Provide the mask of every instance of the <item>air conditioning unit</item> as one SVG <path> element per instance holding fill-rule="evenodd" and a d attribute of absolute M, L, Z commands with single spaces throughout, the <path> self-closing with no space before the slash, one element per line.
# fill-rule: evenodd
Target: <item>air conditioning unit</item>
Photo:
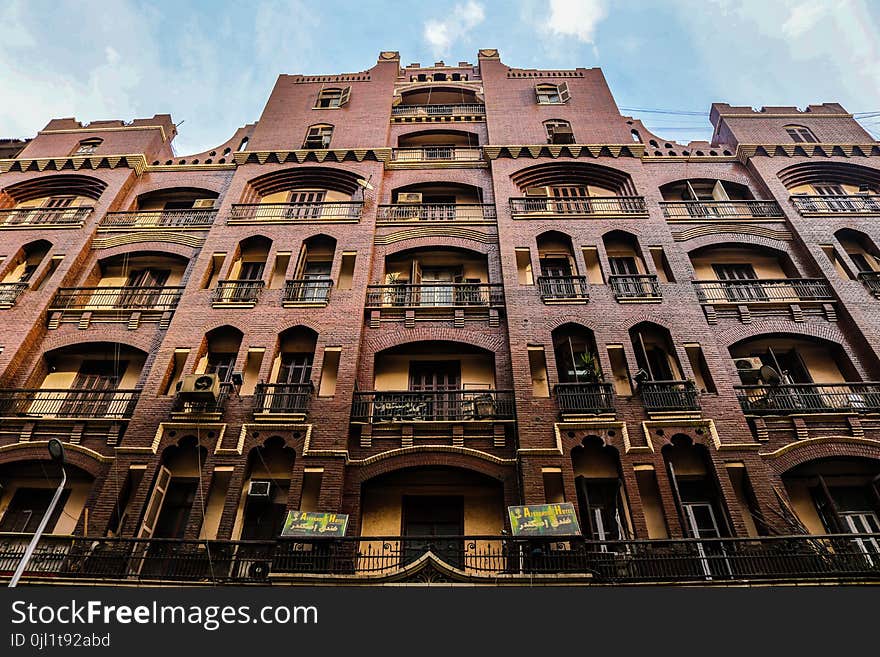
<path fill-rule="evenodd" d="M 398 204 L 418 204 L 422 203 L 422 193 L 398 193 Z"/>
<path fill-rule="evenodd" d="M 760 374 L 763 364 L 760 358 L 751 357 L 735 359 L 734 364 L 737 369 L 741 379 L 744 384 L 749 385 L 758 384 L 760 381 Z"/>
<path fill-rule="evenodd" d="M 219 395 L 220 388 L 219 379 L 216 374 L 195 374 L 185 375 L 179 389 L 179 393 L 182 398 L 193 401 L 216 401 Z"/>
<path fill-rule="evenodd" d="M 554 126 L 548 130 L 550 138 L 550 143 L 557 144 L 569 144 L 574 143 L 574 136 L 571 127 L 566 125 L 557 125 L 559 126 Z"/>
<path fill-rule="evenodd" d="M 255 498 L 266 499 L 270 498 L 272 490 L 272 481 L 268 480 L 251 480 L 249 484 L 247 496 L 250 498 Z"/>

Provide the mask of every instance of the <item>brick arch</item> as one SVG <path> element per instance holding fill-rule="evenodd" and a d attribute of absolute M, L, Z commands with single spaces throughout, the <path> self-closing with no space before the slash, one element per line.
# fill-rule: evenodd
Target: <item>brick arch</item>
<path fill-rule="evenodd" d="M 493 353 L 500 351 L 504 348 L 504 341 L 501 336 L 481 334 L 467 329 L 460 329 L 445 327 L 430 327 L 426 328 L 404 329 L 386 332 L 372 338 L 365 344 L 365 353 L 377 353 L 398 346 L 406 344 L 427 341 L 441 341 L 461 343 L 476 346 Z"/>
<path fill-rule="evenodd" d="M 280 338 L 281 334 L 289 330 L 297 328 L 303 328 L 312 331 L 315 335 L 316 341 L 320 340 L 321 332 L 314 324 L 305 318 L 301 317 L 300 318 L 287 324 L 278 329 L 277 334 Z"/>
<path fill-rule="evenodd" d="M 567 324 L 575 324 L 591 331 L 595 334 L 597 332 L 599 322 L 595 322 L 592 315 L 580 314 L 574 314 L 570 312 L 560 314 L 551 314 L 544 320 L 543 325 L 547 331 L 551 333 L 555 330 Z"/>
<path fill-rule="evenodd" d="M 196 447 L 206 449 L 206 459 L 213 454 L 216 447 L 220 428 L 212 425 L 199 426 L 195 425 L 193 426 L 177 429 L 172 429 L 176 432 L 174 436 L 170 436 L 167 431 L 163 431 L 159 444 L 156 451 L 155 465 L 163 463 L 168 450 L 173 447 L 179 447 L 180 442 L 185 438 L 189 436 L 195 437 L 197 441 Z M 209 438 L 208 433 L 215 434 Z"/>
<path fill-rule="evenodd" d="M 741 341 L 767 334 L 788 334 L 803 337 L 820 339 L 839 344 L 850 354 L 844 334 L 835 326 L 829 323 L 796 323 L 792 321 L 780 320 L 764 321 L 750 325 L 739 325 L 716 332 L 717 341 L 721 346 L 728 348 Z"/>
<path fill-rule="evenodd" d="M 421 237 L 403 240 L 404 244 L 397 242 L 385 246 L 381 253 L 386 257 L 396 255 L 402 252 L 425 248 L 437 248 L 458 249 L 481 255 L 488 255 L 491 250 L 496 250 L 496 245 L 458 237 L 433 236 L 431 237 Z"/>
<path fill-rule="evenodd" d="M 138 190 L 135 196 L 139 199 L 147 195 L 162 192 L 173 192 L 182 190 L 203 191 L 211 192 L 221 197 L 228 187 L 230 177 L 225 176 L 209 177 L 204 175 L 199 177 L 197 185 L 177 184 L 173 184 L 169 185 L 168 181 L 162 179 L 153 181 L 138 185 Z M 176 163 L 180 158 L 176 157 L 171 159 L 174 159 Z"/>
<path fill-rule="evenodd" d="M 125 244 L 96 251 L 96 255 L 99 262 L 107 259 L 124 255 L 134 255 L 145 252 L 157 253 L 178 256 L 190 260 L 194 258 L 199 248 L 171 242 L 139 242 L 131 244 Z"/>
<path fill-rule="evenodd" d="M 780 476 L 791 469 L 808 462 L 821 459 L 837 457 L 850 457 L 871 459 L 880 462 L 880 441 L 875 440 L 844 437 L 821 437 L 796 442 L 786 446 L 776 452 L 761 455 L 773 472 Z"/>
<path fill-rule="evenodd" d="M 40 355 L 44 356 L 52 351 L 75 345 L 79 346 L 100 343 L 116 343 L 142 352 L 148 356 L 153 348 L 154 336 L 149 332 L 130 331 L 124 328 L 111 328 L 104 326 L 94 330 L 94 334 L 85 339 L 81 330 L 69 334 L 55 331 L 50 331 L 42 341 Z"/>
<path fill-rule="evenodd" d="M 688 255 L 699 249 L 716 246 L 758 246 L 778 251 L 790 256 L 791 243 L 785 240 L 737 233 L 718 233 L 710 235 L 706 235 L 688 240 L 685 249 Z"/>
<path fill-rule="evenodd" d="M 113 458 L 104 456 L 85 447 L 76 444 L 64 443 L 65 451 L 65 462 L 87 473 L 97 480 L 104 472 Z M 47 446 L 48 441 L 19 443 L 3 446 L 0 450 L 0 465 L 24 461 L 33 461 L 50 462 Z"/>
<path fill-rule="evenodd" d="M 255 427 L 247 431 L 242 450 L 242 458 L 248 458 L 250 454 L 255 448 L 263 446 L 266 441 L 274 437 L 280 437 L 284 442 L 284 447 L 292 449 L 295 453 L 297 460 L 304 456 L 307 428 L 297 429 L 273 430 L 266 430 L 259 427 Z M 258 430 L 260 435 L 255 437 L 253 433 L 254 428 Z M 293 433 L 300 433 L 300 437 L 295 437 Z"/>
<path fill-rule="evenodd" d="M 227 314 L 222 322 L 204 326 L 203 328 L 199 329 L 203 337 L 215 330 L 227 327 L 233 328 L 242 333 L 242 340 L 246 335 L 251 323 L 246 316 L 236 317 L 231 314 Z"/>
<path fill-rule="evenodd" d="M 371 462 L 365 465 L 348 468 L 348 475 L 359 485 L 379 476 L 403 469 L 418 467 L 450 467 L 477 472 L 503 483 L 509 482 L 515 474 L 515 465 L 496 462 L 490 457 L 475 450 L 466 450 L 450 447 L 445 448 L 439 447 L 423 447 L 405 448 Z"/>
<path fill-rule="evenodd" d="M 658 189 L 672 183 L 695 179 L 719 179 L 723 182 L 731 182 L 744 185 L 751 189 L 755 186 L 755 182 L 747 170 L 738 165 L 731 168 L 724 168 L 723 177 L 718 175 L 718 167 L 714 163 L 703 166 L 690 163 L 687 166 L 687 177 L 682 177 L 682 170 L 673 171 L 655 178 Z"/>

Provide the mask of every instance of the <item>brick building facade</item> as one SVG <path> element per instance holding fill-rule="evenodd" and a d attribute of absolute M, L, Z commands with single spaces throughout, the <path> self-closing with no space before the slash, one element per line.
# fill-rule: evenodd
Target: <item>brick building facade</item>
<path fill-rule="evenodd" d="M 670 143 L 619 111 L 600 70 L 511 69 L 494 50 L 481 50 L 477 64 L 402 67 L 397 52 L 384 52 L 368 71 L 340 76 L 280 75 L 260 118 L 211 151 L 180 158 L 170 149 L 176 130 L 168 114 L 130 122 L 54 119 L 30 141 L 10 143 L 0 164 L 0 319 L 0 528 L 9 561 L 43 513 L 55 480 L 45 442 L 56 436 L 66 444 L 71 482 L 51 523 L 50 558 L 30 576 L 202 581 L 206 552 L 216 581 L 435 578 L 458 580 L 549 577 L 570 581 L 670 581 L 804 577 L 877 578 L 880 501 L 880 312 L 880 147 L 839 104 L 753 108 L 712 105 L 712 142 Z M 573 502 L 584 540 L 526 545 L 511 540 L 506 506 Z M 289 509 L 348 514 L 347 539 L 292 544 L 274 540 Z M 781 547 L 803 557 L 757 572 L 730 558 Z M 643 555 L 636 568 L 597 554 Z M 858 537 L 813 543 L 803 537 L 844 534 Z M 665 566 L 657 554 L 675 555 L 687 566 Z"/>

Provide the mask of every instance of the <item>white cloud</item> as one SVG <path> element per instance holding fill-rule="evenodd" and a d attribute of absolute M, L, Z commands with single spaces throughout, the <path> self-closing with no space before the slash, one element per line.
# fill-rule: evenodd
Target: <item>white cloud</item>
<path fill-rule="evenodd" d="M 782 31 L 785 36 L 789 38 L 797 38 L 818 24 L 832 8 L 830 5 L 821 3 L 816 1 L 795 5 L 791 9 L 787 19 L 782 25 Z"/>
<path fill-rule="evenodd" d="M 553 36 L 573 37 L 584 43 L 594 43 L 596 26 L 607 16 L 607 9 L 604 0 L 550 0 L 549 4 L 550 14 L 543 28 Z"/>
<path fill-rule="evenodd" d="M 453 43 L 465 38 L 475 27 L 485 20 L 485 12 L 483 6 L 473 0 L 469 0 L 466 4 L 458 4 L 454 7 L 452 16 L 443 20 L 429 19 L 424 24 L 423 36 L 431 47 L 435 58 L 445 56 Z"/>

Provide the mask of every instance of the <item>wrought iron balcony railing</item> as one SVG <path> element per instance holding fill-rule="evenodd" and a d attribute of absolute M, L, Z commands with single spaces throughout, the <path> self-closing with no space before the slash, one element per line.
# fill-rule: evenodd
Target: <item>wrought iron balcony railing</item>
<path fill-rule="evenodd" d="M 419 116 L 444 116 L 467 115 L 485 115 L 485 106 L 482 104 L 470 103 L 472 104 L 444 104 L 422 105 L 405 105 L 403 104 L 392 107 L 392 116 L 418 117 Z"/>
<path fill-rule="evenodd" d="M 610 197 L 589 197 L 567 198 L 543 197 L 515 197 L 510 199 L 510 211 L 513 216 L 534 215 L 528 218 L 538 218 L 549 215 L 584 216 L 640 216 L 647 215 L 647 207 L 643 196 L 612 196 Z"/>
<path fill-rule="evenodd" d="M 743 411 L 749 414 L 792 414 L 837 412 L 860 413 L 874 413 L 880 411 L 880 382 L 856 382 L 858 383 L 810 384 L 784 384 L 773 386 L 763 385 L 735 386 L 736 393 Z"/>
<path fill-rule="evenodd" d="M 355 222 L 360 220 L 362 213 L 363 201 L 322 201 L 318 202 L 235 204 L 231 209 L 227 219 L 228 223 L 254 224 L 269 223 L 304 223 L 332 221 Z"/>
<path fill-rule="evenodd" d="M 553 576 L 554 582 L 581 582 L 585 576 L 596 582 L 622 584 L 695 582 L 726 585 L 732 582 L 880 582 L 880 534 L 837 534 L 748 537 L 742 538 L 592 541 L 576 537 L 560 542 L 558 538 L 515 538 L 508 536 L 374 536 L 327 539 L 285 539 L 254 541 L 107 538 L 101 537 L 44 536 L 24 573 L 25 581 L 60 580 L 113 583 L 152 582 L 188 582 L 231 584 L 292 580 L 318 575 L 341 584 L 367 577 L 372 581 L 398 581 L 403 568 L 427 554 L 453 568 L 459 581 L 533 580 L 538 575 Z M 30 534 L 0 534 L 0 579 L 9 578 L 21 559 L 30 539 Z"/>
<path fill-rule="evenodd" d="M 644 407 L 650 411 L 697 411 L 701 408 L 696 387 L 694 381 L 644 381 L 639 384 L 639 390 L 641 394 Z"/>
<path fill-rule="evenodd" d="M 809 301 L 817 302 L 834 300 L 833 292 L 827 280 L 823 279 L 757 279 L 751 280 L 693 281 L 699 302 L 704 304 L 723 303 L 733 303 L 740 304 Z"/>
<path fill-rule="evenodd" d="M 320 305 L 327 305 L 333 285 L 333 280 L 329 278 L 312 278 L 310 279 L 302 279 L 286 280 L 283 297 L 283 303 L 296 303 Z"/>
<path fill-rule="evenodd" d="M 880 195 L 792 195 L 791 200 L 795 207 L 802 215 L 843 214 L 880 214 Z"/>
<path fill-rule="evenodd" d="M 465 390 L 458 389 L 443 391 L 381 391 L 355 392 L 351 416 L 353 423 L 382 423 L 495 420 L 513 420 L 515 416 L 513 391 L 503 390 Z"/>
<path fill-rule="evenodd" d="M 504 307 L 503 285 L 499 284 L 477 283 L 424 283 L 417 285 L 402 284 L 388 285 L 368 285 L 366 304 L 366 308 L 432 308 L 455 307 Z"/>
<path fill-rule="evenodd" d="M 661 298 L 662 294 L 658 280 L 656 275 L 613 275 L 608 278 L 616 299 L 652 299 Z"/>
<path fill-rule="evenodd" d="M 396 148 L 392 150 L 392 162 L 407 163 L 454 162 L 471 162 L 483 160 L 483 152 L 481 148 L 475 147 L 453 146 L 425 146 L 409 148 Z"/>
<path fill-rule="evenodd" d="M 306 414 L 309 404 L 314 392 L 314 385 L 309 381 L 308 383 L 261 383 L 257 385 L 254 397 L 254 414 Z"/>
<path fill-rule="evenodd" d="M 405 221 L 470 222 L 496 222 L 496 209 L 494 204 L 394 204 L 392 205 L 380 205 L 378 209 L 378 221 L 384 223 Z"/>
<path fill-rule="evenodd" d="M 8 308 L 13 306 L 21 295 L 28 289 L 29 284 L 26 282 L 17 282 L 15 283 L 0 283 L 0 308 Z"/>
<path fill-rule="evenodd" d="M 585 301 L 589 299 L 589 286 L 586 277 L 582 276 L 539 276 L 537 281 L 541 299 L 546 302 L 559 301 Z"/>
<path fill-rule="evenodd" d="M 54 225 L 65 225 L 74 226 L 82 224 L 93 210 L 92 206 L 79 206 L 63 208 L 24 208 L 0 209 L 0 228 L 9 227 L 18 227 Z"/>
<path fill-rule="evenodd" d="M 81 311 L 85 310 L 96 311 L 120 310 L 129 311 L 169 311 L 177 307 L 184 289 L 181 285 L 171 287 L 99 287 L 59 288 L 50 304 L 50 310 L 61 311 Z"/>
<path fill-rule="evenodd" d="M 776 201 L 760 200 L 710 201 L 666 201 L 659 203 L 665 217 L 670 220 L 685 221 L 693 220 L 706 221 L 740 219 L 775 219 L 784 218 L 784 213 Z"/>
<path fill-rule="evenodd" d="M 217 286 L 213 291 L 212 296 L 212 303 L 216 304 L 221 303 L 232 303 L 236 304 L 241 303 L 247 304 L 256 303 L 259 299 L 265 286 L 265 282 L 261 280 L 247 280 L 231 279 L 218 281 Z"/>
<path fill-rule="evenodd" d="M 232 382 L 221 382 L 219 388 L 219 392 L 215 398 L 207 399 L 193 399 L 179 393 L 175 397 L 172 407 L 172 412 L 179 415 L 215 415 L 222 414 L 226 400 L 232 392 L 234 388 Z"/>
<path fill-rule="evenodd" d="M 0 417 L 11 418 L 67 418 L 90 419 L 127 419 L 131 418 L 140 393 L 138 389 L 118 389 L 98 390 L 76 389 L 0 389 Z"/>
<path fill-rule="evenodd" d="M 101 229 L 163 229 L 167 228 L 188 229 L 207 229 L 212 225 L 217 213 L 217 209 L 209 208 L 195 208 L 191 209 L 143 211 L 108 212 L 101 221 L 99 227 Z"/>
<path fill-rule="evenodd" d="M 599 382 L 577 382 L 573 383 L 560 383 L 555 386 L 554 391 L 561 414 L 601 414 L 614 412 L 613 395 L 613 388 L 611 383 Z"/>
<path fill-rule="evenodd" d="M 859 272 L 858 277 L 871 294 L 880 299 L 880 272 Z"/>

